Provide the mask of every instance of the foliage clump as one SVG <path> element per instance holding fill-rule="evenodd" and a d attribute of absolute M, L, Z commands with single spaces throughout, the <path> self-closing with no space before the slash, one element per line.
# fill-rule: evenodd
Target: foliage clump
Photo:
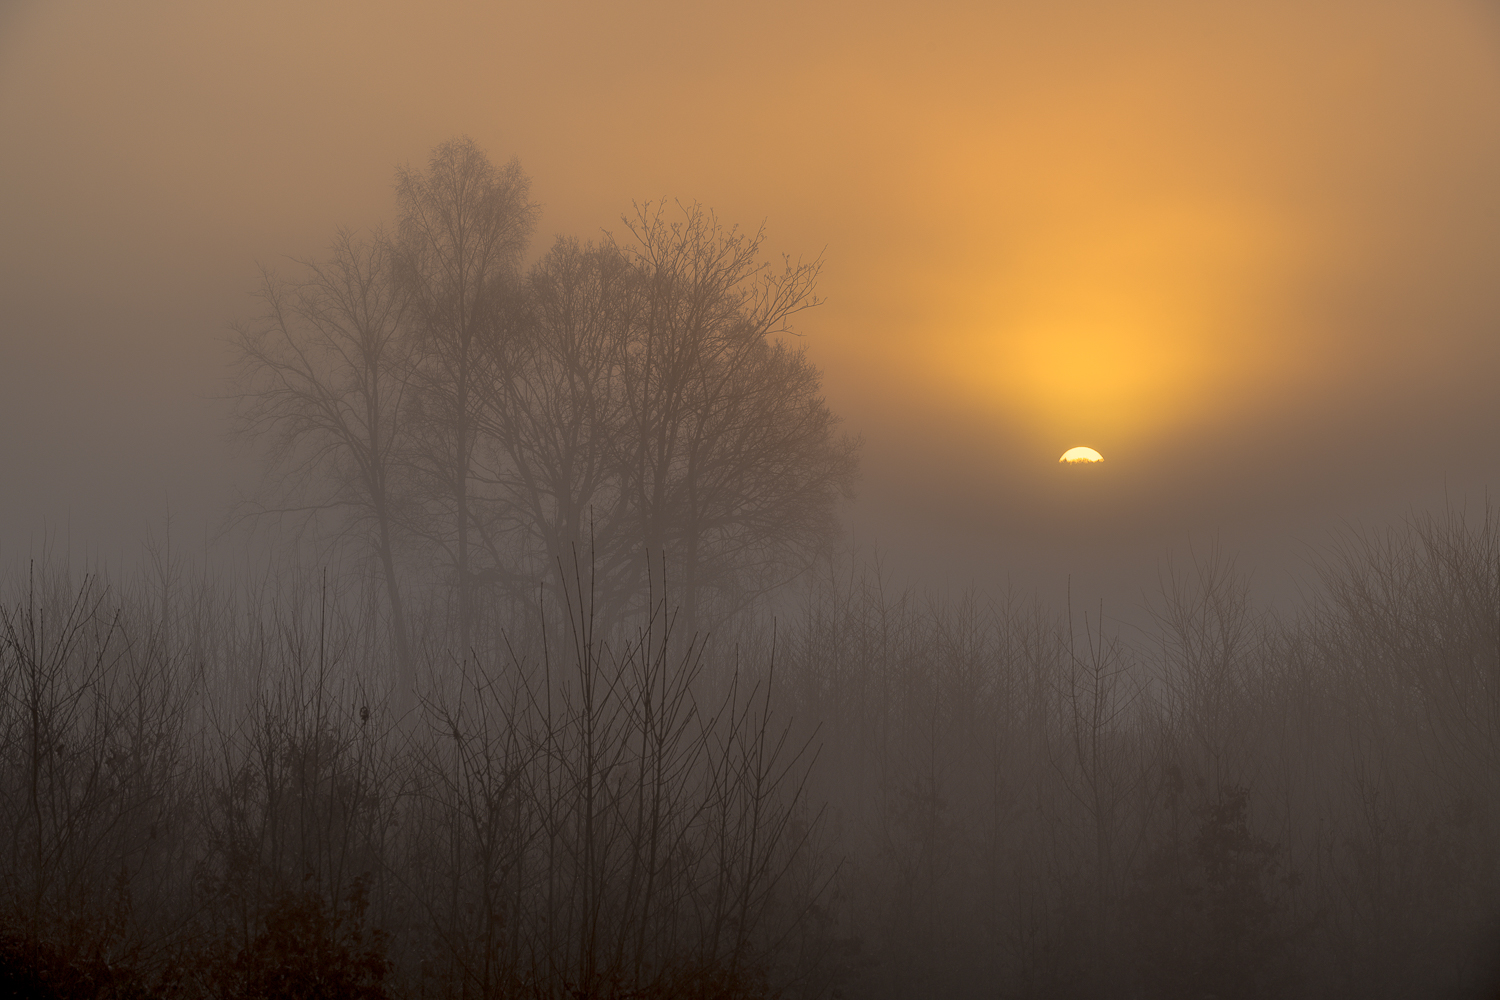
<path fill-rule="evenodd" d="M 386 980 L 392 966 L 386 956 L 387 933 L 381 929 L 368 930 L 364 922 L 369 900 L 363 882 L 356 881 L 352 894 L 337 908 L 332 907 L 321 893 L 310 891 L 286 893 L 277 898 L 262 919 L 262 926 L 245 948 L 219 968 L 215 992 L 227 1000 L 387 1000 Z"/>

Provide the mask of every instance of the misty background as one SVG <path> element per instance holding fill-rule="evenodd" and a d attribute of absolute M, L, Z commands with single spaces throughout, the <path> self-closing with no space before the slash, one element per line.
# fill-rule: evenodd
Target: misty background
<path fill-rule="evenodd" d="M 1480 3 L 1064 3 L 484 5 L 7 4 L 0 9 L 0 823 L 0 991 L 84 998 L 318 995 L 740 1000 L 789 998 L 1491 996 L 1500 964 L 1500 506 L 1500 397 L 1500 14 Z M 259 506 L 321 507 L 316 519 L 236 519 Z M 1104 453 L 1101 466 L 1058 466 L 1078 444 Z"/>
<path fill-rule="evenodd" d="M 1234 10 L 1181 2 L 1014 4 L 761 5 L 751 12 L 682 3 L 504 5 L 223 7 L 9 2 L 0 12 L 0 424 L 0 553 L 23 558 L 47 535 L 108 561 L 133 559 L 147 527 L 211 539 L 232 497 L 258 483 L 259 465 L 226 445 L 226 325 L 248 314 L 257 265 L 322 255 L 336 227 L 388 223 L 394 170 L 466 132 L 498 160 L 518 156 L 541 206 L 533 258 L 559 233 L 595 240 L 639 199 L 697 199 L 733 223 L 768 226 L 768 250 L 825 259 L 820 306 L 797 324 L 833 411 L 864 441 L 860 495 L 846 518 L 854 545 L 879 551 L 889 571 L 926 586 L 999 585 L 1105 601 L 1127 619 L 1166 556 L 1218 542 L 1241 557 L 1262 600 L 1283 599 L 1340 523 L 1388 524 L 1410 509 L 1478 501 L 1497 479 L 1500 402 L 1493 390 L 1500 297 L 1500 25 L 1481 3 L 1272 3 Z M 1107 465 L 1081 490 L 1055 458 L 1076 443 L 1100 449 Z"/>

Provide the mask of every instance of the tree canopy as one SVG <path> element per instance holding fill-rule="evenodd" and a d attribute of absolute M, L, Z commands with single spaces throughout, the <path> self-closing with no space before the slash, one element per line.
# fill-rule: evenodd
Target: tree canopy
<path fill-rule="evenodd" d="M 395 549 L 408 553 L 407 564 L 436 566 L 464 647 L 479 621 L 504 598 L 532 600 L 539 588 L 590 594 L 596 610 L 615 616 L 640 610 L 665 591 L 682 610 L 690 633 L 795 577 L 838 536 L 838 506 L 857 480 L 857 442 L 843 434 L 821 394 L 821 373 L 789 338 L 792 317 L 813 306 L 821 260 L 766 262 L 763 230 L 744 232 L 698 204 L 644 203 L 624 218 L 625 232 L 590 244 L 561 237 L 528 268 L 522 264 L 538 211 L 517 161 L 497 168 L 471 140 L 462 137 L 436 147 L 426 170 L 398 170 L 396 235 L 358 239 L 341 233 L 328 262 L 300 262 L 290 282 L 265 274 L 262 317 L 236 328 L 244 433 L 271 443 L 276 501 L 265 508 L 342 512 L 341 526 L 372 525 L 370 551 L 379 557 L 401 646 L 406 645 Z"/>

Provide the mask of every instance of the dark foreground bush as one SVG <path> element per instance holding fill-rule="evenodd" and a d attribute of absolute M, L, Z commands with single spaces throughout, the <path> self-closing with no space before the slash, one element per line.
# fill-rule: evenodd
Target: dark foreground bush
<path fill-rule="evenodd" d="M 38 1000 L 142 1000 L 153 995 L 145 987 L 134 969 L 110 966 L 101 959 L 81 960 L 67 957 L 61 950 L 24 934 L 9 932 L 0 935 L 0 998 L 32 998 Z"/>
<path fill-rule="evenodd" d="M 391 965 L 385 955 L 386 935 L 378 929 L 367 934 L 364 920 L 368 897 L 360 884 L 350 900 L 336 911 L 319 893 L 307 891 L 283 894 L 274 904 L 258 934 L 232 960 L 221 966 L 217 994 L 229 1000 L 384 1000 L 388 995 L 384 984 Z"/>
<path fill-rule="evenodd" d="M 734 973 L 721 969 L 691 971 L 665 976 L 661 982 L 647 986 L 630 987 L 615 977 L 593 988 L 570 987 L 567 993 L 569 1000 L 774 1000 L 782 994 L 770 989 L 763 977 Z"/>

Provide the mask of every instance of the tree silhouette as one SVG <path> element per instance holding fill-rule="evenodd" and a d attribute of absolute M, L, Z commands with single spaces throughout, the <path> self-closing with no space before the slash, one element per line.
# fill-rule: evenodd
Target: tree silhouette
<path fill-rule="evenodd" d="M 801 571 L 837 530 L 837 499 L 851 494 L 856 475 L 858 442 L 836 434 L 836 419 L 820 396 L 821 375 L 803 353 L 772 337 L 790 332 L 790 317 L 819 303 L 814 293 L 821 262 L 785 262 L 779 271 L 760 261 L 763 231 L 750 235 L 725 226 L 699 205 L 685 206 L 680 219 L 670 220 L 663 206 L 646 204 L 626 223 L 635 241 L 626 251 L 642 297 L 625 353 L 621 382 L 628 429 L 621 471 L 632 530 L 641 543 L 640 565 L 657 553 L 682 589 L 688 634 L 696 629 L 704 597 L 714 597 L 722 610 L 733 610 Z"/>
<path fill-rule="evenodd" d="M 414 668 L 395 556 L 398 521 L 403 520 L 398 456 L 406 426 L 411 346 L 403 335 L 405 299 L 392 280 L 389 246 L 379 235 L 363 240 L 341 230 L 326 262 L 299 261 L 299 275 L 289 283 L 264 270 L 259 294 L 265 310 L 255 321 L 235 325 L 233 340 L 239 379 L 239 433 L 268 441 L 276 488 L 270 497 L 242 508 L 243 513 L 314 516 L 324 511 L 342 514 L 341 532 L 361 536 L 380 562 L 402 677 L 401 691 L 411 691 Z"/>
<path fill-rule="evenodd" d="M 423 522 L 426 536 L 444 551 L 455 575 L 461 648 L 469 648 L 474 611 L 472 562 L 475 548 L 476 512 L 471 509 L 472 483 L 479 428 L 476 416 L 486 339 L 505 335 L 502 310 L 516 291 L 520 262 L 535 221 L 536 206 L 528 201 L 529 182 L 514 159 L 498 170 L 471 139 L 464 137 L 444 142 L 432 152 L 427 173 L 404 169 L 398 172 L 397 195 L 400 213 L 397 247 L 398 275 L 410 302 L 416 348 L 412 379 L 417 405 L 413 411 L 414 448 L 409 454 L 427 516 Z"/>

